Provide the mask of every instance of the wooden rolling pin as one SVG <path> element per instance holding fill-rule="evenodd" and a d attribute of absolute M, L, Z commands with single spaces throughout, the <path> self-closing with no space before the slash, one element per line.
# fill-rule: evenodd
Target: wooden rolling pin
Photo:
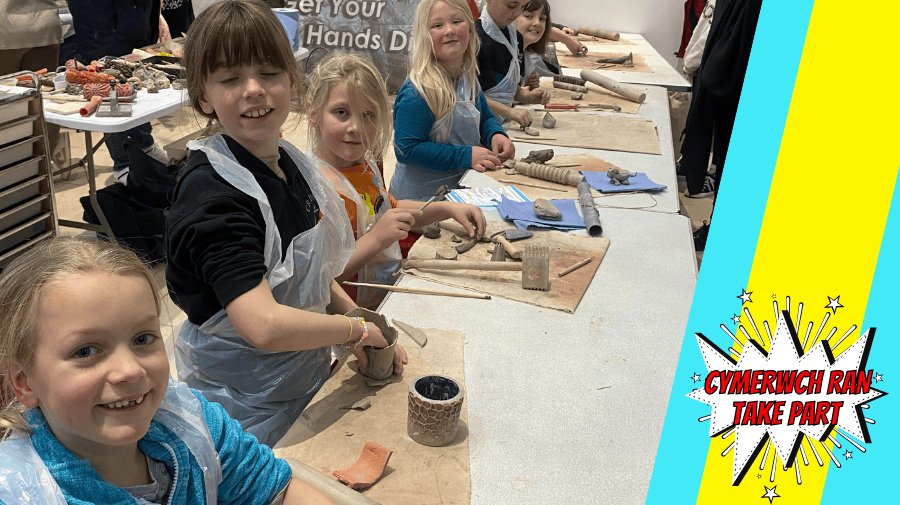
<path fill-rule="evenodd" d="M 404 269 L 418 268 L 423 269 L 456 270 L 507 271 L 521 271 L 524 264 L 517 262 L 501 262 L 479 261 L 457 261 L 404 259 L 400 266 Z"/>
<path fill-rule="evenodd" d="M 647 94 L 607 77 L 601 75 L 591 70 L 583 69 L 580 74 L 583 79 L 594 83 L 604 88 L 614 92 L 632 101 L 640 104 L 644 102 Z"/>
<path fill-rule="evenodd" d="M 620 39 L 620 34 L 617 32 L 605 30 L 597 29 L 585 26 L 583 26 L 578 28 L 576 34 L 585 34 L 593 36 L 610 40 L 617 41 Z"/>

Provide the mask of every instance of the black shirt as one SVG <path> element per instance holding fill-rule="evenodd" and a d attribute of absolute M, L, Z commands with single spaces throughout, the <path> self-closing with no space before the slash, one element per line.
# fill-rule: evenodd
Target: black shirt
<path fill-rule="evenodd" d="M 204 152 L 193 150 L 176 183 L 174 201 L 167 217 L 167 257 L 166 278 L 173 301 L 183 309 L 192 323 L 201 325 L 234 299 L 258 285 L 267 272 L 264 254 L 265 240 L 265 221 L 257 201 L 226 182 L 213 168 Z M 251 173 L 269 200 L 281 240 L 282 257 L 294 237 L 314 227 L 319 219 L 319 207 L 307 183 L 297 167 L 285 151 L 280 149 L 279 166 L 286 175 L 287 182 L 281 179 L 265 164 L 232 139 L 222 135 L 236 160 Z"/>
<path fill-rule="evenodd" d="M 478 79 L 484 92 L 489 90 L 501 82 L 508 72 L 512 60 L 512 56 L 506 46 L 487 35 L 483 27 L 481 17 L 475 23 L 476 32 L 482 42 L 477 56 L 478 70 Z M 514 29 L 518 48 L 520 68 L 523 68 L 523 37 Z M 507 30 L 501 29 L 501 33 L 509 40 Z M 514 79 L 518 82 L 521 77 L 517 75 Z"/>

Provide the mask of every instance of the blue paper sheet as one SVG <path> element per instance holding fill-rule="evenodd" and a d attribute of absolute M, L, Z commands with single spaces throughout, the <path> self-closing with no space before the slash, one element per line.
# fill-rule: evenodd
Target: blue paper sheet
<path fill-rule="evenodd" d="M 583 171 L 582 174 L 592 188 L 603 193 L 631 192 L 636 191 L 655 191 L 665 189 L 667 186 L 655 183 L 644 173 L 637 171 L 637 175 L 629 179 L 629 184 L 616 186 L 611 183 L 606 172 L 597 172 Z"/>
<path fill-rule="evenodd" d="M 578 213 L 574 200 L 549 200 L 563 213 L 563 220 L 555 221 L 537 218 L 533 210 L 533 202 L 516 202 L 509 199 L 504 196 L 497 206 L 497 210 L 504 219 L 512 220 L 519 230 L 534 227 L 559 229 L 565 231 L 576 229 L 585 228 L 584 220 Z"/>

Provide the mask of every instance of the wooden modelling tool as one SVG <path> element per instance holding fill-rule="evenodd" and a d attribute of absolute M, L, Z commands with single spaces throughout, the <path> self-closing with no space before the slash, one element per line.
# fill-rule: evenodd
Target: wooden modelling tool
<path fill-rule="evenodd" d="M 646 94 L 608 77 L 603 76 L 591 70 L 583 69 L 580 74 L 582 78 L 620 95 L 632 101 L 640 104 L 644 102 L 646 98 Z"/>
<path fill-rule="evenodd" d="M 576 34 L 585 34 L 614 41 L 618 41 L 620 38 L 620 34 L 617 32 L 593 28 L 587 26 L 583 26 L 578 28 Z"/>
<path fill-rule="evenodd" d="M 438 189 L 433 197 L 424 203 L 418 210 L 422 211 L 429 205 L 433 202 L 441 199 L 445 197 L 450 191 L 449 187 L 446 185 L 441 185 Z"/>
<path fill-rule="evenodd" d="M 467 270 L 490 271 L 522 271 L 522 288 L 545 291 L 549 291 L 550 287 L 549 276 L 549 247 L 527 246 L 522 256 L 522 262 L 458 261 L 424 260 L 406 259 L 401 263 L 403 270 L 412 268 L 440 270 Z"/>

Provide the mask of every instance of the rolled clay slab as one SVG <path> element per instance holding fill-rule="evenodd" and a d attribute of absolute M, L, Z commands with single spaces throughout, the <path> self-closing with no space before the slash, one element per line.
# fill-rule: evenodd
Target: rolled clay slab
<path fill-rule="evenodd" d="M 398 339 L 398 333 L 397 329 L 389 325 L 387 321 L 382 315 L 370 310 L 362 308 L 355 308 L 344 315 L 348 317 L 363 317 L 368 325 L 374 325 L 380 329 L 388 344 L 386 348 L 364 347 L 368 362 L 366 367 L 359 370 L 361 374 L 376 380 L 383 380 L 389 378 L 393 373 L 393 364 L 394 348 Z"/>

